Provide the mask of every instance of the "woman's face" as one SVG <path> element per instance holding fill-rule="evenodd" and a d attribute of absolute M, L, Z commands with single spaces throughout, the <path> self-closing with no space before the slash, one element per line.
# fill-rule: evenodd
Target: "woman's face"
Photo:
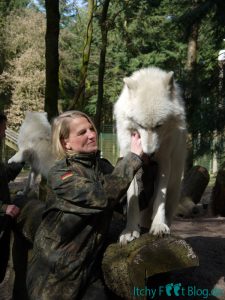
<path fill-rule="evenodd" d="M 68 138 L 62 140 L 62 144 L 64 148 L 68 150 L 72 150 L 77 153 L 89 153 L 96 152 L 97 148 L 97 138 L 95 130 L 90 122 L 84 117 L 75 117 L 70 123 L 70 133 Z"/>

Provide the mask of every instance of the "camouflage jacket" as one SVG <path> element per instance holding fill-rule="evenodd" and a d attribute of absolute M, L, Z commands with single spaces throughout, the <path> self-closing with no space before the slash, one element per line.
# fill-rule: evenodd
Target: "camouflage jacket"
<path fill-rule="evenodd" d="M 28 270 L 27 282 L 28 292 L 31 300 L 38 299 L 67 300 L 80 299 L 79 293 L 86 288 L 87 283 L 92 275 L 104 242 L 111 219 L 113 207 L 127 190 L 137 170 L 142 166 L 142 162 L 139 157 L 131 153 L 118 162 L 114 169 L 106 160 L 101 159 L 95 155 L 81 155 L 60 161 L 50 170 L 48 181 L 49 191 L 46 211 L 45 211 L 41 225 L 39 227 L 35 237 L 33 255 Z"/>

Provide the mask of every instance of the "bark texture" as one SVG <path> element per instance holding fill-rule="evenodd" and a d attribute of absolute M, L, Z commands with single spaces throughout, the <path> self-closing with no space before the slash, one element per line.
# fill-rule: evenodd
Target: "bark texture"
<path fill-rule="evenodd" d="M 103 258 L 102 267 L 105 281 L 108 287 L 117 295 L 126 299 L 132 299 L 132 292 L 135 287 L 144 288 L 148 278 L 154 275 L 192 267 L 200 265 L 199 264 L 198 258 L 189 244 L 184 240 L 180 238 L 172 236 L 168 236 L 161 238 L 154 237 L 148 234 L 141 235 L 141 237 L 126 245 L 121 247 L 119 243 L 112 244 L 107 248 Z"/>

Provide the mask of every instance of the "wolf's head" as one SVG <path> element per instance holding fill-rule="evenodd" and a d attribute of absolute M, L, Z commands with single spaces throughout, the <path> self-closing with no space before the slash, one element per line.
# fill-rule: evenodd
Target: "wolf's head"
<path fill-rule="evenodd" d="M 46 112 L 34 112 L 29 111 L 27 112 L 26 113 L 25 118 L 19 130 L 18 140 L 18 144 L 19 148 L 26 148 L 30 147 L 31 142 L 32 143 L 32 147 L 36 147 L 34 145 L 34 141 L 47 138 L 50 139 L 51 133 L 51 127 L 49 122 L 48 121 Z"/>
<path fill-rule="evenodd" d="M 26 110 L 25 118 L 24 122 L 31 124 L 32 123 L 46 124 L 50 124 L 48 122 L 47 113 L 45 112 L 28 111 L 27 111 Z"/>
<path fill-rule="evenodd" d="M 133 73 L 131 77 L 124 78 L 124 92 L 126 95 L 126 103 L 124 103 L 124 108 L 126 111 L 126 115 L 129 120 L 129 131 L 136 130 L 140 133 L 143 149 L 145 153 L 151 154 L 157 151 L 161 144 L 174 130 L 185 129 L 185 117 L 184 106 L 181 98 L 179 89 L 174 80 L 173 72 L 168 73 L 160 69 L 154 67 L 150 67 Z"/>

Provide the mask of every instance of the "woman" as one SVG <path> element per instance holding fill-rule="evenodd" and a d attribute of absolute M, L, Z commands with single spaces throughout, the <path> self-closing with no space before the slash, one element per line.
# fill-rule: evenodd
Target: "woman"
<path fill-rule="evenodd" d="M 141 157 L 143 153 L 140 138 L 136 132 L 131 135 L 131 153 L 118 162 L 114 170 L 109 162 L 100 158 L 97 148 L 97 134 L 94 124 L 86 114 L 76 111 L 70 111 L 62 114 L 54 120 L 52 128 L 52 137 L 53 149 L 58 160 L 55 165 L 50 171 L 48 177 L 48 189 L 47 207 L 43 215 L 43 219 L 35 237 L 33 255 L 28 269 L 27 284 L 30 299 L 47 300 L 59 300 L 88 299 L 87 295 L 90 291 L 84 295 L 87 288 L 98 276 L 97 272 L 100 268 L 99 260 L 111 219 L 113 207 L 119 202 L 121 196 L 125 194 L 135 174 L 142 165 Z M 105 299 L 102 294 L 100 299 Z"/>

